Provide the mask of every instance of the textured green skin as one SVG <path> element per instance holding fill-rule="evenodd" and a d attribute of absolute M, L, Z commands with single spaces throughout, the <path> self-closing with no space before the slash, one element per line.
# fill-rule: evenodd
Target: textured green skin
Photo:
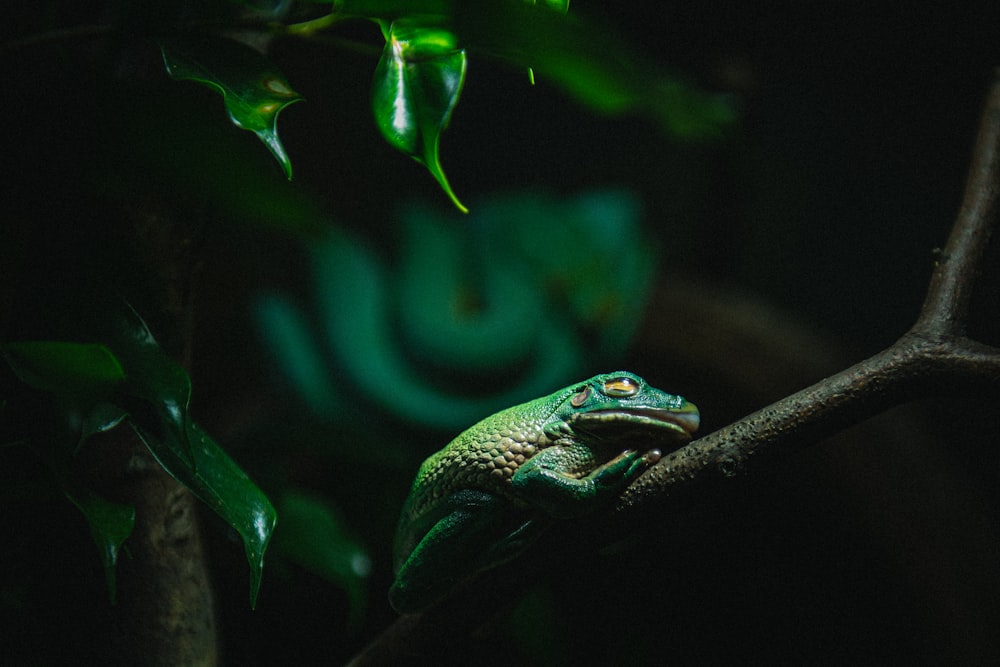
<path fill-rule="evenodd" d="M 659 447 L 674 447 L 688 440 L 698 421 L 697 408 L 683 398 L 657 390 L 632 373 L 619 372 L 600 375 L 547 396 L 498 412 L 466 430 L 421 465 L 402 512 L 395 544 L 396 579 L 389 593 L 393 607 L 402 612 L 415 611 L 435 601 L 455 585 L 472 574 L 511 559 L 529 545 L 551 520 L 582 515 L 609 499 L 660 457 Z M 613 390 L 625 386 L 628 396 Z"/>

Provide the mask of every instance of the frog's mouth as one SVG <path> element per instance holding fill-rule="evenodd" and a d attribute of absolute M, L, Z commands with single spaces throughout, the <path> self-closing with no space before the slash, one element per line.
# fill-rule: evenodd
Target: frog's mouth
<path fill-rule="evenodd" d="M 639 407 L 598 409 L 573 415 L 568 421 L 574 431 L 600 438 L 626 439 L 637 438 L 650 438 L 677 441 L 688 441 L 700 425 L 700 415 L 692 404 L 689 409 L 679 411 L 661 408 Z"/>

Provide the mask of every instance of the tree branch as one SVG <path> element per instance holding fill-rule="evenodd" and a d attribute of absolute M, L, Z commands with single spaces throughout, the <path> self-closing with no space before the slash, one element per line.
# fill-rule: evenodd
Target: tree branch
<path fill-rule="evenodd" d="M 367 56 L 378 56 L 382 49 L 374 44 L 364 43 L 356 40 L 328 35 L 325 31 L 338 23 L 355 17 L 346 17 L 333 14 L 327 14 L 317 19 L 296 24 L 285 24 L 278 21 L 251 17 L 225 21 L 213 19 L 188 21 L 176 27 L 183 30 L 196 31 L 217 30 L 220 34 L 253 33 L 264 37 L 291 38 L 322 43 Z M 83 24 L 62 28 L 56 28 L 14 38 L 0 44 L 0 51 L 11 53 L 62 42 L 100 39 L 120 34 L 123 30 L 118 24 Z"/>
<path fill-rule="evenodd" d="M 1000 166 L 1000 82 L 1000 70 L 998 68 L 985 105 L 961 208 L 947 244 L 932 275 L 926 299 L 914 330 L 927 336 L 940 335 L 964 336 L 964 327 L 974 282 L 981 269 L 981 262 L 996 222 Z"/>
<path fill-rule="evenodd" d="M 996 71 L 982 116 L 962 205 L 944 251 L 933 271 L 926 298 L 916 324 L 892 346 L 874 356 L 668 454 L 627 489 L 619 500 L 618 509 L 636 506 L 717 475 L 731 477 L 744 470 L 752 458 L 809 445 L 888 408 L 919 397 L 974 390 L 985 386 L 1000 390 L 1000 350 L 964 337 L 970 300 L 997 217 L 1000 186 L 1000 70 Z"/>
<path fill-rule="evenodd" d="M 1000 72 L 998 68 L 985 105 L 962 205 L 946 246 L 934 269 L 928 292 L 916 324 L 893 345 L 874 356 L 668 454 L 624 491 L 612 515 L 630 514 L 644 504 L 744 472 L 751 461 L 808 446 L 888 408 L 920 397 L 982 390 L 1000 391 L 1000 349 L 968 339 L 964 332 L 971 296 L 997 218 L 1000 187 Z M 498 601 L 511 600 L 513 590 L 539 568 L 540 558 L 533 562 L 512 564 L 469 583 L 440 604 L 421 613 L 401 617 L 349 664 L 354 665 L 417 664 L 430 653 L 439 658 L 464 632 L 485 625 L 497 612 Z"/>

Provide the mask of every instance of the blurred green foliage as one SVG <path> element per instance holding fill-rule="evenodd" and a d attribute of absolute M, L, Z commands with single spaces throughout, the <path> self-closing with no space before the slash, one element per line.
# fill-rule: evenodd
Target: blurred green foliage
<path fill-rule="evenodd" d="M 394 262 L 386 260 L 354 236 L 333 229 L 323 241 L 310 243 L 316 304 L 302 312 L 288 296 L 273 292 L 261 298 L 257 309 L 259 325 L 268 347 L 305 402 L 325 419 L 348 419 L 359 410 L 374 408 L 411 423 L 455 431 L 493 412 L 544 393 L 560 382 L 606 364 L 614 364 L 638 325 L 655 269 L 653 246 L 641 231 L 639 201 L 626 190 L 600 190 L 565 199 L 537 192 L 514 193 L 480 201 L 469 219 L 459 220 L 418 204 L 402 211 Z M 314 319 L 323 326 L 318 332 L 308 324 Z"/>
<path fill-rule="evenodd" d="M 317 495 L 296 489 L 288 489 L 278 499 L 278 510 L 282 518 L 282 529 L 276 533 L 274 549 L 277 556 L 317 574 L 327 581 L 347 592 L 350 604 L 349 625 L 354 628 L 358 626 L 368 605 L 369 593 L 367 583 L 373 566 L 366 549 L 348 526 L 347 522 L 329 501 Z"/>

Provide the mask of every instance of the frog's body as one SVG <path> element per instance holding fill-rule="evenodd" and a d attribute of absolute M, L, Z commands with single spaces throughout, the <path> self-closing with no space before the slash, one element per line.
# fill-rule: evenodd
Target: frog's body
<path fill-rule="evenodd" d="M 698 425 L 698 409 L 683 398 L 662 392 L 629 372 L 599 375 L 549 395 L 492 415 L 468 429 L 422 464 L 403 508 L 395 544 L 396 579 L 390 591 L 390 601 L 401 613 L 427 606 L 469 575 L 508 560 L 525 548 L 551 519 L 581 515 L 615 494 L 661 456 L 659 447 L 674 447 L 688 440 Z"/>

